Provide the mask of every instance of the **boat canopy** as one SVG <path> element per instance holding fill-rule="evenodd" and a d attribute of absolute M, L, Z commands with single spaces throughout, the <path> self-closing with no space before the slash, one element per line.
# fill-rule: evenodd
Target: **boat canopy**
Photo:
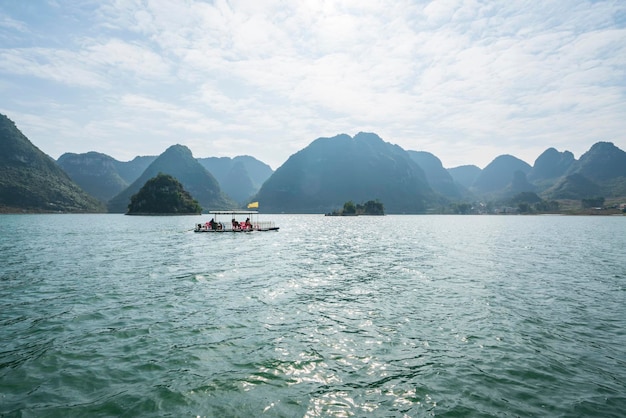
<path fill-rule="evenodd" d="M 217 210 L 215 211 L 211 211 L 207 212 L 210 214 L 219 215 L 251 215 L 258 214 L 258 211 L 240 210 Z"/>

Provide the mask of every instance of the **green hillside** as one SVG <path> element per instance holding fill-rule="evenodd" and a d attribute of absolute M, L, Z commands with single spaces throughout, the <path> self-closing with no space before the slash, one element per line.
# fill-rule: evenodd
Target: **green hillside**
<path fill-rule="evenodd" d="M 57 160 L 57 164 L 69 175 L 71 179 L 79 185 L 83 190 L 105 203 L 127 187 L 128 183 L 119 175 L 115 166 L 115 160 L 111 157 L 102 153 L 92 152 L 83 154 L 65 153 Z"/>
<path fill-rule="evenodd" d="M 0 114 L 0 212 L 105 212 L 104 205 L 88 194 L 72 181 L 53 159 L 34 146 L 22 133 L 8 117 Z"/>

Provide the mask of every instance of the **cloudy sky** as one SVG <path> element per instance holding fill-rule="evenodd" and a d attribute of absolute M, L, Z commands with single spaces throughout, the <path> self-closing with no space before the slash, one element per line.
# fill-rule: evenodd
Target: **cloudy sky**
<path fill-rule="evenodd" d="M 439 157 L 446 168 L 470 163 L 483 167 L 499 155 L 512 154 L 531 164 L 548 147 L 572 151 L 577 159 L 597 141 L 609 141 L 626 151 L 626 0 L 357 0 L 353 1 L 221 0 L 1 0 L 0 5 L 0 113 L 7 115 L 34 144 L 55 159 L 65 152 L 100 151 L 125 162 L 137 155 L 158 155 L 174 143 L 187 145 L 196 157 L 251 155 L 276 168 L 315 139 L 344 133 L 375 132 L 385 140 L 409 150 L 428 151 Z"/>

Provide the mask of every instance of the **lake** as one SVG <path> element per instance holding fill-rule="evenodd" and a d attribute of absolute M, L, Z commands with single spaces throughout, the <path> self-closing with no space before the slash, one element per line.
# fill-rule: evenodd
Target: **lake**
<path fill-rule="evenodd" d="M 211 217 L 136 217 L 107 215 L 0 215 L 0 416 L 42 417 L 124 416 L 227 417 L 267 417 L 566 416 L 623 417 L 626 403 L 626 217 L 526 216 L 445 216 L 325 217 L 321 215 L 261 215 L 261 220 L 274 220 L 280 232 L 201 234 L 191 232 L 194 225 Z"/>

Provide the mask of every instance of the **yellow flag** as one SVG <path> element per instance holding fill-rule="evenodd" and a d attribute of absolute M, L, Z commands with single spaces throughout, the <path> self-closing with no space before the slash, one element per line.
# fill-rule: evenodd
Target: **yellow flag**
<path fill-rule="evenodd" d="M 257 202 L 252 202 L 247 205 L 247 208 L 258 208 L 259 206 L 258 200 Z"/>

